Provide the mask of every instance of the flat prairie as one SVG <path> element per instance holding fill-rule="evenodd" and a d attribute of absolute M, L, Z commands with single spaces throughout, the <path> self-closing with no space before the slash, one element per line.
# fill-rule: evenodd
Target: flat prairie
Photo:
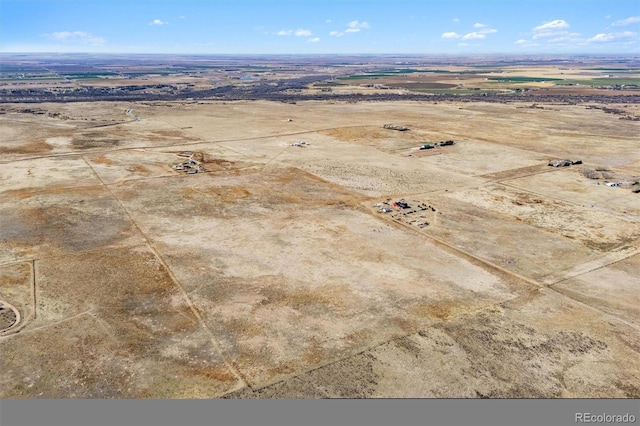
<path fill-rule="evenodd" d="M 0 107 L 0 301 L 3 314 L 0 338 L 0 395 L 4 398 L 474 398 L 640 398 L 640 194 L 633 192 L 640 177 L 639 123 L 578 103 L 470 102 L 388 101 L 382 102 L 296 101 L 191 101 L 39 103 L 36 111 L 31 104 L 7 103 Z M 548 161 L 566 159 L 583 162 L 566 167 L 549 167 Z M 455 144 L 420 150 L 420 146 L 448 140 Z M 637 105 L 616 105 L 635 118 Z M 389 123 L 407 127 L 407 132 L 384 129 Z M 585 169 L 597 171 L 598 179 L 588 179 Z M 417 79 L 415 85 L 433 86 L 428 79 Z"/>

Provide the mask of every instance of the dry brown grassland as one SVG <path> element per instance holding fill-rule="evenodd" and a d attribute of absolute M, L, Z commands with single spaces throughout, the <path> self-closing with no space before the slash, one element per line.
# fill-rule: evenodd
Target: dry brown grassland
<path fill-rule="evenodd" d="M 0 295 L 3 304 L 0 343 L 0 395 L 4 398 L 304 398 L 417 397 L 640 398 L 640 197 L 631 190 L 640 173 L 639 124 L 578 104 L 523 108 L 518 103 L 418 102 L 299 102 L 295 105 L 262 101 L 204 102 L 99 102 L 38 105 L 50 114 L 27 114 L 19 104 L 4 104 L 0 124 Z M 582 170 L 605 165 L 610 182 L 625 182 L 617 187 L 606 186 L 605 179 L 587 179 Z M 191 156 L 203 168 L 193 175 L 174 168 Z M 546 166 L 551 159 L 583 160 L 583 165 L 560 168 Z M 456 145 L 420 151 L 419 145 L 452 139 Z M 410 127 L 405 133 L 381 128 L 387 122 Z M 125 113 L 132 106 L 141 120 L 130 121 Z M 617 105 L 634 115 L 636 105 Z M 403 198 L 409 209 L 392 206 Z"/>

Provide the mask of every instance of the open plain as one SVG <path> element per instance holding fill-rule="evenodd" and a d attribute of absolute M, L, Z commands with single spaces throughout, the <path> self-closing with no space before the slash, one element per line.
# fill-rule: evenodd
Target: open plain
<path fill-rule="evenodd" d="M 477 398 L 640 398 L 640 195 L 639 104 L 624 98 L 638 89 L 601 88 L 605 96 L 621 96 L 616 104 L 560 98 L 482 100 L 463 97 L 380 100 L 309 99 L 320 87 L 310 83 L 298 93 L 303 100 L 183 99 L 128 100 L 22 103 L 16 100 L 0 104 L 0 352 L 1 398 Z M 333 94 L 451 88 L 452 76 L 435 75 L 426 69 L 403 76 L 326 77 Z M 532 75 L 531 90 L 560 91 L 539 79 L 561 78 L 557 66 L 519 67 L 513 75 Z M 481 90 L 493 82 L 474 74 L 462 74 Z M 169 75 L 181 84 L 201 84 L 197 77 Z M 551 168 L 548 162 L 562 158 L 583 163 Z M 419 146 L 453 139 L 454 145 L 419 150 Z M 382 128 L 389 123 L 408 127 L 407 132 Z M 508 78 L 502 78 L 495 90 L 507 90 Z"/>

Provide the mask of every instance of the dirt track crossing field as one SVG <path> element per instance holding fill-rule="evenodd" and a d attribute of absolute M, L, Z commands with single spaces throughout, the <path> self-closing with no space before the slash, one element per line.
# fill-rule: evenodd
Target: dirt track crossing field
<path fill-rule="evenodd" d="M 262 101 L 212 102 L 141 103 L 107 102 L 38 105 L 49 114 L 26 114 L 22 105 L 6 105 L 0 120 L 0 320 L 0 396 L 6 398 L 358 398 L 363 397 L 640 398 L 640 198 L 632 190 L 639 174 L 638 123 L 578 105 L 543 105 L 546 109 L 523 108 L 518 104 L 402 102 L 351 103 L 299 102 L 295 105 Z M 548 167 L 549 160 L 567 158 L 584 162 L 567 168 Z M 419 151 L 419 145 L 454 139 L 454 145 Z M 81 119 L 84 110 L 109 126 L 96 127 Z M 587 179 L 582 168 L 600 169 L 601 180 Z M 389 122 L 410 128 L 405 133 L 382 128 Z M 125 112 L 132 107 L 142 119 L 132 122 Z"/>

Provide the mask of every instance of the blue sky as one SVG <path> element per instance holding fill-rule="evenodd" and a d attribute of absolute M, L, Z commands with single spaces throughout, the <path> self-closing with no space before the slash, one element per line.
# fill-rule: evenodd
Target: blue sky
<path fill-rule="evenodd" d="M 244 54 L 249 53 L 397 53 L 430 54 L 505 53 L 605 53 L 640 54 L 640 1 L 636 0 L 367 0 L 314 1 L 298 0 L 217 0 L 0 0 L 0 52 L 68 52 Z"/>

